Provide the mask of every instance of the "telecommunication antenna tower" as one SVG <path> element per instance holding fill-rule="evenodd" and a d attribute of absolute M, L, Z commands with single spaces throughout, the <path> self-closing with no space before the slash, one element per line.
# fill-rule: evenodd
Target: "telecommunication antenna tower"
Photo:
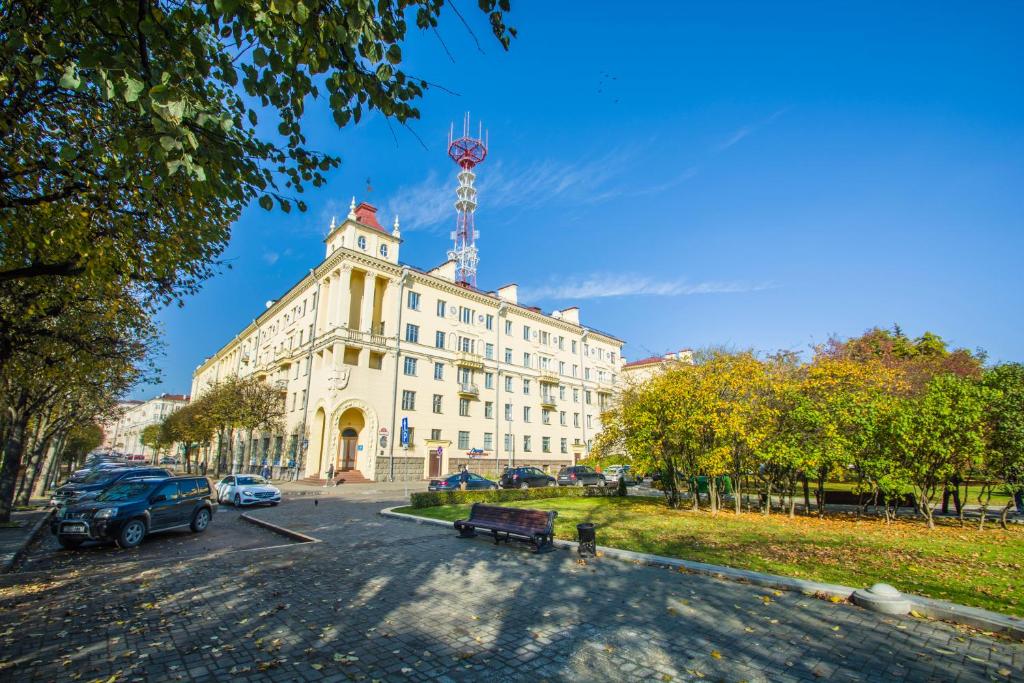
<path fill-rule="evenodd" d="M 479 257 L 475 242 L 479 235 L 475 228 L 474 215 L 477 204 L 477 193 L 474 184 L 476 176 L 472 170 L 486 159 L 488 145 L 487 137 L 480 123 L 477 138 L 470 137 L 470 118 L 468 112 L 464 116 L 463 136 L 459 138 L 454 138 L 454 123 L 450 129 L 448 151 L 449 157 L 462 169 L 458 174 L 459 185 L 456 191 L 457 199 L 454 205 L 457 210 L 457 219 L 456 230 L 451 233 L 454 244 L 454 248 L 448 251 L 448 259 L 456 261 L 456 279 L 458 283 L 475 287 Z"/>

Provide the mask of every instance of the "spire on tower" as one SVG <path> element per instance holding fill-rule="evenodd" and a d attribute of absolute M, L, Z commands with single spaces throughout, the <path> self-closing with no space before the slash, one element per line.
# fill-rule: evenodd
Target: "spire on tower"
<path fill-rule="evenodd" d="M 355 197 L 353 196 L 350 203 L 350 210 L 348 215 L 348 219 L 355 220 L 357 219 L 356 212 L 356 208 Z"/>
<path fill-rule="evenodd" d="M 398 216 L 396 215 L 394 219 L 392 235 L 397 238 L 400 237 L 400 225 Z"/>
<path fill-rule="evenodd" d="M 452 232 L 454 246 L 448 253 L 448 259 L 456 261 L 456 282 L 476 287 L 476 276 L 479 259 L 475 241 L 479 234 L 475 229 L 474 215 L 477 204 L 477 192 L 474 186 L 475 176 L 473 169 L 485 160 L 487 153 L 487 145 L 481 123 L 477 138 L 470 137 L 470 119 L 468 111 L 464 116 L 463 125 L 463 136 L 453 140 L 454 124 L 450 129 L 448 155 L 462 170 L 458 173 L 459 185 L 456 191 L 457 199 L 455 203 L 457 218 L 456 230 Z"/>

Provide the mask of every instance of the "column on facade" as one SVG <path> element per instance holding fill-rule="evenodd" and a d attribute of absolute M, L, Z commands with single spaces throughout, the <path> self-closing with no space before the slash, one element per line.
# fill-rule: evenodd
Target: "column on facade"
<path fill-rule="evenodd" d="M 335 316 L 336 324 L 340 326 L 349 326 L 348 313 L 345 306 L 349 299 L 345 294 L 350 287 L 351 269 L 347 264 L 335 271 L 335 276 L 336 286 L 333 291 L 334 295 L 332 306 L 335 312 Z"/>
<path fill-rule="evenodd" d="M 317 306 L 317 332 L 331 328 L 329 316 L 330 288 L 331 279 L 329 275 L 321 281 L 319 291 Z"/>
<path fill-rule="evenodd" d="M 374 301 L 374 295 L 376 276 L 371 272 L 367 270 L 364 283 L 363 298 L 361 304 L 360 327 L 363 331 L 376 332 L 372 329 Z"/>

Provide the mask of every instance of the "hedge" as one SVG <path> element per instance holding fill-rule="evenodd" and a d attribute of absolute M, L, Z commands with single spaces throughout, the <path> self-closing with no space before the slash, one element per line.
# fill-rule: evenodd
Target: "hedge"
<path fill-rule="evenodd" d="M 410 507 L 415 508 L 422 508 L 478 502 L 499 502 L 566 497 L 595 497 L 614 496 L 616 492 L 615 488 L 593 487 L 539 487 L 528 489 L 510 489 L 466 491 L 422 492 L 412 493 L 410 497 Z"/>

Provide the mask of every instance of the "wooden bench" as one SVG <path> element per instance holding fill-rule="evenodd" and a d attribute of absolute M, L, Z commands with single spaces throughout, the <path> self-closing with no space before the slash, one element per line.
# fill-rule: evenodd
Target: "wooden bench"
<path fill-rule="evenodd" d="M 496 545 L 502 541 L 508 543 L 511 538 L 532 544 L 534 552 L 553 549 L 553 524 L 558 512 L 504 507 L 483 504 L 478 502 L 473 504 L 468 518 L 454 522 L 454 526 L 462 538 L 475 537 L 477 528 L 491 531 Z"/>

